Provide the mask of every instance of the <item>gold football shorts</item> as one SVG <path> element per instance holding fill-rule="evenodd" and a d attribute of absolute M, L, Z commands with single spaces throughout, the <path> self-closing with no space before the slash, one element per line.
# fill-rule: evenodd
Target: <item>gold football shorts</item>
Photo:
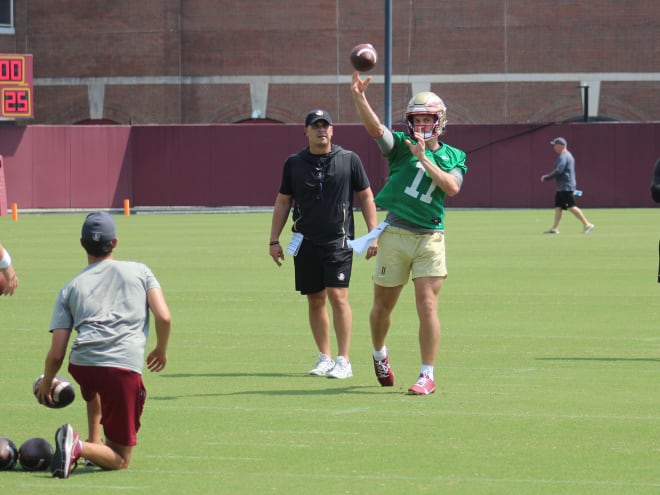
<path fill-rule="evenodd" d="M 423 277 L 447 277 L 447 272 L 445 258 L 445 248 L 444 233 L 419 233 L 395 227 L 388 226 L 378 238 L 378 252 L 376 258 L 373 276 L 374 283 L 386 287 L 393 287 L 406 284 L 412 273 L 412 279 Z"/>

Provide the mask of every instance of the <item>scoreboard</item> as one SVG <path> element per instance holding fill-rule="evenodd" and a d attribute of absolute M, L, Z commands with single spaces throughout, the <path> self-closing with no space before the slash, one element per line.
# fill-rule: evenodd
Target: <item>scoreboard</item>
<path fill-rule="evenodd" d="M 0 120 L 13 120 L 33 118 L 34 114 L 33 107 L 33 80 L 32 55 L 14 55 L 0 54 L 0 94 L 1 98 L 0 115 Z"/>

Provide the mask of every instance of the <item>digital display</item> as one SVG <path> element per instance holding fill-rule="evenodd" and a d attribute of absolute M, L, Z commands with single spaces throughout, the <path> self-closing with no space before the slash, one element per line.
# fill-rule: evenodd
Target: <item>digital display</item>
<path fill-rule="evenodd" d="M 33 117 L 33 88 L 32 55 L 12 55 L 0 54 L 0 93 L 1 97 L 0 118 L 6 120 L 24 119 Z"/>
<path fill-rule="evenodd" d="M 14 88 L 2 88 L 2 103 L 3 105 L 2 112 L 4 116 L 32 116 L 31 101 L 31 92 L 29 88 L 22 89 Z"/>

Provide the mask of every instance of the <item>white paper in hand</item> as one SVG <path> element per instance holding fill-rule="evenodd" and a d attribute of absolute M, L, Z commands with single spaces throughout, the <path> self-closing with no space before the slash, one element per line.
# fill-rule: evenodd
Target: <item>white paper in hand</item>
<path fill-rule="evenodd" d="M 303 234 L 299 233 L 294 233 L 290 242 L 287 247 L 286 252 L 294 256 L 297 255 L 301 245 L 304 238 Z"/>
<path fill-rule="evenodd" d="M 386 222 L 382 222 L 371 231 L 367 234 L 357 239 L 347 241 L 347 245 L 355 251 L 358 255 L 362 255 L 380 235 L 389 224 Z"/>

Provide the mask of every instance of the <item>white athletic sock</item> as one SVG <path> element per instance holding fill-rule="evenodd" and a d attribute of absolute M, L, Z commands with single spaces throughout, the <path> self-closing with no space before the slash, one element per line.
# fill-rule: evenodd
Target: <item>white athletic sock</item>
<path fill-rule="evenodd" d="M 434 366 L 432 365 L 426 365 L 422 364 L 420 373 L 427 376 L 432 380 L 434 380 Z"/>
<path fill-rule="evenodd" d="M 383 346 L 383 348 L 379 350 L 377 350 L 374 348 L 372 348 L 372 354 L 375 360 L 380 361 L 384 360 L 387 356 L 387 350 L 386 346 Z"/>

